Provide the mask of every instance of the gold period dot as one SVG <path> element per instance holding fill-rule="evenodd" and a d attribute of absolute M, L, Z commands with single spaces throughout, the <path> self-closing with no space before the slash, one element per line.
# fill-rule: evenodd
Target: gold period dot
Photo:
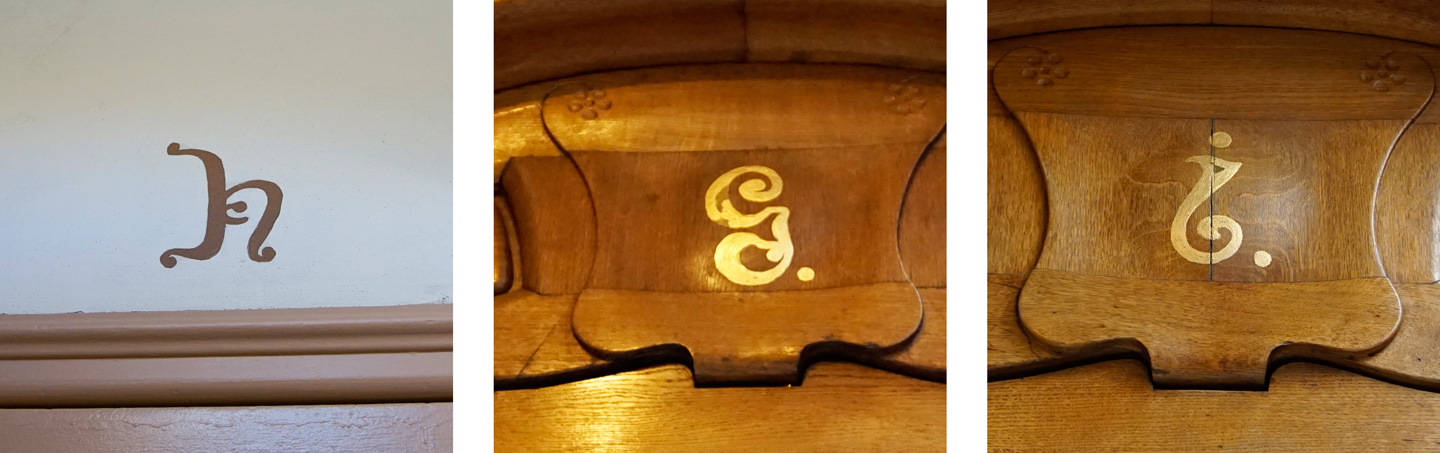
<path fill-rule="evenodd" d="M 1264 251 L 1257 251 L 1254 255 L 1254 261 L 1257 266 L 1263 267 L 1267 267 L 1271 263 L 1272 259 L 1271 255 Z"/>
<path fill-rule="evenodd" d="M 809 267 L 801 267 L 797 272 L 797 277 L 802 281 L 810 281 L 814 279 L 815 275 L 814 270 Z"/>
<path fill-rule="evenodd" d="M 1213 132 L 1211 139 L 1211 144 L 1217 148 L 1224 148 L 1229 146 L 1232 142 L 1232 137 L 1227 133 L 1222 131 Z"/>

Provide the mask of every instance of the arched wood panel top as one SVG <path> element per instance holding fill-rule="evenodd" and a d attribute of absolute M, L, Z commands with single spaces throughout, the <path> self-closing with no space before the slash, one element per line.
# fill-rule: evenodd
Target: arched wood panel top
<path fill-rule="evenodd" d="M 1440 3 L 1424 0 L 1367 1 L 1363 0 L 1162 0 L 1154 1 L 1132 0 L 994 0 L 989 3 L 988 35 L 991 40 L 1059 31 L 1089 28 L 1142 25 L 1237 25 L 1324 30 L 1366 34 L 1440 45 Z"/>
<path fill-rule="evenodd" d="M 833 1 L 801 0 L 705 0 L 681 2 L 666 0 L 503 0 L 495 2 L 495 90 L 503 90 L 531 83 L 582 74 L 661 65 L 717 63 L 768 62 L 866 64 L 940 72 L 945 70 L 945 2 L 941 0 L 855 0 Z"/>

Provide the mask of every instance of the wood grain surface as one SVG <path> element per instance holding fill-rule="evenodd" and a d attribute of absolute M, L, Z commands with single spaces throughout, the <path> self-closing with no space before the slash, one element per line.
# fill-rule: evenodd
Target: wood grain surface
<path fill-rule="evenodd" d="M 566 80 L 545 102 L 544 120 L 561 147 L 573 154 L 594 151 L 651 152 L 831 148 L 930 142 L 944 125 L 946 100 L 943 75 L 928 72 L 845 65 L 749 64 L 665 67 L 595 74 Z"/>
<path fill-rule="evenodd" d="M 1026 275 L 1035 265 L 1039 257 L 1047 223 L 1047 213 L 1045 183 L 1038 160 L 1024 131 L 1016 120 L 1007 116 L 988 116 L 987 179 L 987 272 L 994 274 Z"/>
<path fill-rule="evenodd" d="M 508 0 L 495 2 L 495 89 L 501 90 L 539 81 L 592 72 L 634 67 L 689 63 L 740 62 L 746 58 L 746 40 L 743 2 L 739 0 L 708 0 L 681 2 L 658 0 L 627 0 L 598 2 L 566 0 Z"/>
<path fill-rule="evenodd" d="M 1344 33 L 1232 27 L 1146 27 L 1065 32 L 1033 37 L 1026 47 L 1011 51 L 995 65 L 993 80 L 999 96 L 1011 112 L 1040 112 L 1135 117 L 1312 120 L 1412 119 L 1429 98 L 1435 84 L 1429 65 L 1416 54 L 1422 47 L 1412 43 Z"/>
<path fill-rule="evenodd" d="M 1118 1 L 1090 0 L 996 0 L 988 3 L 988 38 L 992 40 L 1043 33 L 1088 28 L 1142 25 L 1210 24 L 1212 0 L 1124 0 Z"/>
<path fill-rule="evenodd" d="M 861 63 L 944 72 L 945 68 L 945 1 L 939 0 L 876 1 L 870 0 L 819 1 L 814 0 L 750 0 L 745 3 L 748 60 L 753 61 L 785 61 L 803 63 Z"/>
<path fill-rule="evenodd" d="M 495 392 L 495 451 L 572 451 L 604 449 L 659 451 L 941 451 L 945 449 L 945 386 L 847 363 L 823 363 L 811 368 L 800 386 L 782 387 L 695 389 L 685 366 L 669 365 L 541 389 Z"/>
<path fill-rule="evenodd" d="M 1156 386 L 1203 388 L 1263 388 L 1272 353 L 1276 348 L 1301 345 L 1339 353 L 1362 354 L 1376 351 L 1391 340 L 1400 321 L 1401 308 L 1388 279 L 1378 278 L 1296 283 L 1265 283 L 1186 282 L 1104 277 L 1037 268 L 1025 283 L 1019 305 L 1021 323 L 1033 337 L 1061 350 L 1094 348 L 1099 345 L 1148 353 Z"/>
<path fill-rule="evenodd" d="M 1408 122 L 1403 120 L 1373 121 L 1284 121 L 1216 120 L 1214 129 L 1232 138 L 1230 146 L 1213 150 L 1216 158 L 1243 164 L 1230 181 L 1214 192 L 1211 202 L 1214 215 L 1234 219 L 1243 233 L 1239 239 L 1231 229 L 1212 242 L 1213 280 L 1244 282 L 1312 282 L 1384 276 L 1375 246 L 1371 214 L 1375 201 L 1375 190 L 1380 180 L 1380 169 Z M 1241 242 L 1234 256 L 1225 257 L 1219 252 L 1231 242 Z M 1269 265 L 1255 259 L 1257 253 L 1270 257 Z"/>
<path fill-rule="evenodd" d="M 900 255 L 910 282 L 918 288 L 944 288 L 946 284 L 946 140 L 944 134 L 926 152 L 913 172 L 900 213 L 899 234 Z"/>
<path fill-rule="evenodd" d="M 493 228 L 494 236 L 494 295 L 503 294 L 511 289 L 513 277 L 513 263 L 510 257 L 510 236 L 506 229 L 506 216 L 501 211 L 506 208 L 502 200 L 496 196 Z"/>
<path fill-rule="evenodd" d="M 1440 280 L 1440 209 L 1440 154 L 1435 152 L 1440 146 L 1440 124 L 1415 124 L 1410 127 L 1396 144 L 1382 175 L 1375 206 L 1375 227 L 1377 244 L 1386 275 L 1397 283 L 1433 283 Z"/>
<path fill-rule="evenodd" d="M 302 406 L 67 409 L 20 409 L 0 410 L 0 438 L 5 439 L 5 449 L 18 452 L 76 452 L 117 453 L 125 452 L 186 453 L 201 451 L 221 451 L 243 453 L 264 453 L 288 451 L 313 451 L 451 452 L 454 432 L 451 403 L 413 404 Z"/>
<path fill-rule="evenodd" d="M 1362 374 L 1426 390 L 1440 392 L 1440 343 L 1440 296 L 1440 285 L 1430 284 L 1406 284 L 1396 283 L 1395 288 L 1404 308 L 1404 316 L 1393 340 L 1383 349 L 1371 355 L 1337 356 L 1326 361 Z"/>
<path fill-rule="evenodd" d="M 1142 362 L 1127 360 L 1100 363 L 1027 378 L 989 383 L 988 392 L 988 438 L 990 451 L 1428 451 L 1440 446 L 1440 420 L 1433 416 L 1440 395 L 1374 380 L 1321 365 L 1298 363 L 1281 366 L 1275 371 L 1267 391 L 1153 390 Z"/>
<path fill-rule="evenodd" d="M 529 156 L 513 158 L 502 177 L 507 202 L 510 206 L 519 247 L 520 279 L 524 288 L 543 294 L 577 294 L 583 288 L 594 258 L 595 242 L 595 211 L 585 184 L 571 161 L 563 156 Z"/>
<path fill-rule="evenodd" d="M 803 291 L 715 293 L 678 293 L 591 289 L 582 293 L 574 311 L 573 327 L 582 344 L 606 359 L 616 360 L 677 345 L 686 348 L 692 357 L 697 386 L 734 385 L 791 385 L 799 381 L 802 354 L 810 347 L 862 348 L 875 354 L 895 350 L 918 330 L 924 313 L 915 288 L 907 283 L 880 283 L 870 285 Z"/>
<path fill-rule="evenodd" d="M 1208 264 L 1191 263 L 1172 247 L 1172 223 L 1179 205 L 1203 174 L 1188 158 L 1209 153 L 1210 120 L 1194 119 L 1124 118 L 1036 113 L 1016 113 L 1034 146 L 1044 169 L 1049 223 L 1038 267 L 1094 275 L 1142 279 L 1205 280 L 1209 278 Z M 1186 238 L 1191 247 L 1208 252 L 1209 242 L 1191 233 Z M 1202 205 L 1190 218 L 1209 216 L 1208 208 Z"/>

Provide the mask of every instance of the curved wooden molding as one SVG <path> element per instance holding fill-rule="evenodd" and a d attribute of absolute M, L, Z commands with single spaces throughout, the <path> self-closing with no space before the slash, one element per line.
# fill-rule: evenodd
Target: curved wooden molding
<path fill-rule="evenodd" d="M 28 407 L 48 408 L 67 407 L 186 406 L 395 403 L 408 402 L 449 402 L 452 390 L 452 352 L 426 353 L 297 355 L 287 356 L 201 357 L 142 359 L 0 360 L 0 408 Z"/>
<path fill-rule="evenodd" d="M 495 3 L 496 47 L 496 91 L 586 73 L 642 67 L 684 64 L 758 62 L 834 63 L 880 65 L 932 71 L 945 70 L 945 2 L 938 0 L 883 1 L 879 0 L 814 1 L 810 0 L 708 0 L 677 2 L 665 0 L 506 0 Z"/>
<path fill-rule="evenodd" d="M 0 360 L 30 360 L 281 355 L 350 354 L 408 352 L 449 352 L 452 346 L 452 315 L 449 303 L 399 306 L 287 309 L 18 315 L 0 315 Z"/>
<path fill-rule="evenodd" d="M 1394 0 L 1381 2 L 1358 0 L 1135 0 L 1114 1 L 1100 0 L 1001 0 L 989 2 L 988 36 L 991 40 L 1076 29 L 1146 25 L 1238 25 L 1322 30 L 1365 34 L 1440 45 L 1440 5 L 1427 0 Z"/>
<path fill-rule="evenodd" d="M 452 316 L 449 304 L 380 307 L 23 315 L 0 315 L 0 407 L 105 407 L 128 406 L 313 404 L 449 401 L 451 376 Z"/>

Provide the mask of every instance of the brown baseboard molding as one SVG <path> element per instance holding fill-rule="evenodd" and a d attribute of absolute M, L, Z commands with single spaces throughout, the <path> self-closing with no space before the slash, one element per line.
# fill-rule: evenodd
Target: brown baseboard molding
<path fill-rule="evenodd" d="M 347 404 L 449 402 L 452 394 L 452 353 L 448 352 L 417 353 L 124 359 L 12 360 L 0 361 L 0 408 L 126 407 Z"/>
<path fill-rule="evenodd" d="M 449 402 L 452 394 L 452 314 L 450 304 L 377 307 L 23 315 L 0 315 L 0 408 L 352 404 Z"/>
<path fill-rule="evenodd" d="M 395 306 L 287 309 L 12 315 L 0 315 L 0 360 L 192 357 L 384 353 L 407 352 L 443 352 L 452 350 L 452 312 L 449 303 Z"/>

